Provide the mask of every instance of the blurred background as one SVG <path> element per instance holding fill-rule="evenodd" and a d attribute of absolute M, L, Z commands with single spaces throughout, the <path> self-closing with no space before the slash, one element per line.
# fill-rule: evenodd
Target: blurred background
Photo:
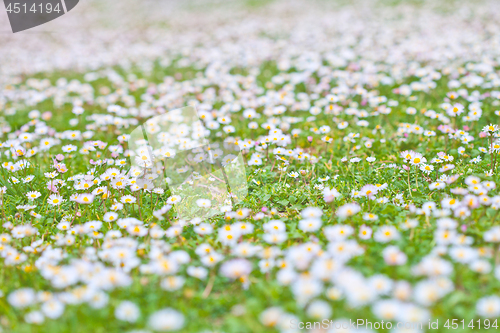
<path fill-rule="evenodd" d="M 29 30 L 12 34 L 4 6 L 0 10 L 0 81 L 19 74 L 61 70 L 83 71 L 109 65 L 143 62 L 160 57 L 187 57 L 191 60 L 216 61 L 222 63 L 228 61 L 244 66 L 251 66 L 267 59 L 279 60 L 285 50 L 288 56 L 299 53 L 303 56 L 319 52 L 331 52 L 333 57 L 342 53 L 342 58 L 362 56 L 368 60 L 388 60 L 395 63 L 419 60 L 435 62 L 443 61 L 450 57 L 481 57 L 481 47 L 473 46 L 486 42 L 495 50 L 498 46 L 500 1 L 304 1 L 294 0 L 272 1 L 255 0 L 237 1 L 209 1 L 193 0 L 183 1 L 81 0 L 75 9 L 60 18 Z"/>

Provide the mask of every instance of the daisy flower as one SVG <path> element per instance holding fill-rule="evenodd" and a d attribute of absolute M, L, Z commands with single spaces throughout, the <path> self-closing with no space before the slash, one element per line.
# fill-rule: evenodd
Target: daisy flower
<path fill-rule="evenodd" d="M 120 202 L 126 204 L 132 204 L 136 202 L 136 197 L 135 197 L 131 195 L 125 195 L 120 198 Z"/>
<path fill-rule="evenodd" d="M 206 199 L 199 199 L 195 201 L 197 202 L 196 203 L 198 207 L 207 208 L 209 208 L 211 204 L 210 200 Z"/>
<path fill-rule="evenodd" d="M 27 193 L 26 196 L 29 200 L 33 200 L 41 196 L 41 193 L 37 191 L 31 191 Z"/>
<path fill-rule="evenodd" d="M 88 193 L 84 193 L 78 195 L 75 201 L 78 203 L 83 204 L 90 204 L 92 203 L 94 199 L 94 195 Z"/>
<path fill-rule="evenodd" d="M 174 196 L 170 196 L 167 200 L 167 203 L 170 204 L 175 204 L 181 201 L 181 197 L 178 195 L 172 195 Z"/>
<path fill-rule="evenodd" d="M 400 235 L 396 228 L 395 227 L 390 225 L 380 227 L 374 234 L 374 239 L 378 242 L 385 243 L 390 241 L 399 239 Z"/>
<path fill-rule="evenodd" d="M 104 214 L 103 219 L 106 222 L 112 222 L 117 220 L 118 216 L 119 215 L 115 212 L 108 212 Z"/>
<path fill-rule="evenodd" d="M 49 204 L 53 206 L 57 206 L 64 202 L 65 201 L 61 195 L 55 194 L 51 194 L 48 198 L 47 200 L 48 204 Z"/>

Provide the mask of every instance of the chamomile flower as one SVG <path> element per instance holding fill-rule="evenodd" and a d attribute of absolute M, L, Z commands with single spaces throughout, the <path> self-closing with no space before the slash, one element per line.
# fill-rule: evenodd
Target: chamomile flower
<path fill-rule="evenodd" d="M 172 195 L 174 196 L 170 196 L 167 200 L 167 203 L 170 204 L 175 204 L 181 201 L 181 197 L 177 195 Z"/>
<path fill-rule="evenodd" d="M 390 241 L 399 239 L 400 238 L 400 234 L 399 233 L 395 227 L 390 225 L 385 225 L 387 226 L 383 226 L 378 229 L 377 230 L 374 235 L 374 239 L 379 242 L 385 243 Z"/>
<path fill-rule="evenodd" d="M 77 197 L 75 201 L 80 204 L 90 204 L 92 203 L 94 199 L 94 195 L 88 193 L 85 193 L 77 195 Z"/>
<path fill-rule="evenodd" d="M 26 192 L 26 196 L 30 201 L 31 199 L 31 201 L 36 199 L 41 196 L 41 193 L 37 191 L 31 191 L 27 193 Z"/>
<path fill-rule="evenodd" d="M 120 202 L 124 204 L 131 204 L 135 203 L 137 199 L 133 196 L 131 195 L 125 195 L 120 198 Z"/>
<path fill-rule="evenodd" d="M 211 204 L 210 200 L 206 199 L 198 199 L 196 202 L 197 206 L 203 208 L 208 208 L 212 205 Z"/>
<path fill-rule="evenodd" d="M 57 206 L 62 204 L 65 200 L 61 195 L 55 194 L 51 194 L 47 199 L 47 203 L 53 206 Z"/>

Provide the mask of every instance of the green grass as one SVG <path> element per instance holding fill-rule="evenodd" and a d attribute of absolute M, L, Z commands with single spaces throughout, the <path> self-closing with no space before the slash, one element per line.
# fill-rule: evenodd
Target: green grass
<path fill-rule="evenodd" d="M 316 165 L 291 159 L 286 173 L 279 170 L 271 151 L 261 167 L 247 166 L 249 194 L 237 208 L 247 207 L 255 214 L 264 206 L 276 209 L 276 216 L 286 222 L 288 240 L 276 246 L 283 250 L 295 245 L 316 240 L 323 249 L 329 243 L 321 231 L 307 233 L 299 229 L 300 211 L 309 206 L 321 207 L 324 211 L 323 226 L 345 223 L 357 229 L 365 223 L 375 230 L 382 225 L 395 225 L 403 237 L 393 243 L 408 255 L 408 262 L 398 267 L 386 266 L 381 254 L 386 245 L 371 240 L 357 240 L 366 253 L 351 260 L 347 264 L 367 277 L 382 273 L 394 280 L 406 280 L 414 285 L 423 278 L 414 274 L 411 269 L 436 246 L 434 238 L 436 219 L 412 215 L 407 209 L 411 203 L 419 207 L 427 201 L 439 202 L 444 196 L 459 197 L 450 193 L 450 188 L 463 186 L 465 176 L 475 175 L 498 183 L 498 176 L 484 177 L 485 171 L 489 171 L 490 157 L 477 151 L 478 146 L 487 147 L 486 139 L 478 139 L 479 129 L 490 123 L 498 123 L 492 98 L 485 99 L 482 116 L 471 131 L 477 140 L 467 146 L 455 140 L 447 141 L 441 133 L 431 139 L 412 133 L 406 139 L 396 131 L 399 122 L 416 123 L 427 129 L 437 131 L 440 121 L 424 117 L 419 111 L 423 108 L 439 110 L 447 91 L 448 77 L 437 81 L 438 87 L 429 93 L 416 93 L 416 102 L 391 92 L 397 86 L 380 86 L 372 90 L 399 102 L 389 115 L 368 118 L 370 123 L 368 128 L 358 127 L 353 118 L 344 114 L 339 116 L 351 124 L 347 130 L 337 130 L 331 116 L 321 112 L 313 122 L 304 120 L 310 115 L 306 110 L 288 111 L 281 116 L 301 117 L 304 121 L 291 126 L 303 130 L 289 147 L 302 147 L 306 152 L 321 158 Z M 183 313 L 187 321 L 181 332 L 200 332 L 206 329 L 216 332 L 275 332 L 273 328 L 264 327 L 258 317 L 267 307 L 278 306 L 306 321 L 312 321 L 287 287 L 280 286 L 275 279 L 276 268 L 269 274 L 261 273 L 254 258 L 249 290 L 242 289 L 241 284 L 218 275 L 208 297 L 202 297 L 208 282 L 187 277 L 185 285 L 178 291 L 166 292 L 159 287 L 161 278 L 154 275 L 144 275 L 134 268 L 130 274 L 133 279 L 132 286 L 109 291 L 109 304 L 102 309 L 93 309 L 86 304 L 66 306 L 64 314 L 56 320 L 48 319 L 40 326 L 26 324 L 23 319 L 26 310 L 15 309 L 7 301 L 6 296 L 19 287 L 30 287 L 36 290 L 56 291 L 34 266 L 39 254 L 28 254 L 28 260 L 20 265 L 7 266 L 0 260 L 0 289 L 6 295 L 0 299 L 0 324 L 4 332 L 120 332 L 146 327 L 148 315 L 161 308 L 170 307 Z M 58 209 L 46 205 L 47 190 L 43 173 L 51 170 L 52 157 L 61 152 L 60 145 L 71 143 L 81 147 L 83 143 L 64 140 L 46 152 L 40 152 L 29 159 L 32 164 L 28 169 L 10 173 L 2 167 L 0 185 L 8 187 L 1 208 L 4 221 L 9 221 L 16 225 L 31 223 L 39 229 L 39 236 L 14 240 L 9 245 L 20 250 L 43 235 L 45 243 L 53 243 L 51 237 L 59 232 L 55 226 L 62 217 L 76 211 L 75 203 L 68 200 Z M 465 265 L 454 263 L 451 278 L 455 289 L 430 307 L 433 320 L 438 319 L 442 323 L 451 318 L 478 319 L 475 308 L 477 300 L 486 295 L 499 294 L 500 283 L 491 273 L 481 274 L 472 271 Z M 461 175 L 457 182 L 443 190 L 429 191 L 427 180 L 413 168 L 409 174 L 398 169 L 382 168 L 384 162 L 402 164 L 399 152 L 412 149 L 431 159 L 439 152 L 446 151 L 455 157 L 456 168 L 450 173 Z M 6 108 L 15 107 L 16 115 L 4 115 L 5 120 L 15 132 L 29 121 L 28 112 L 32 110 L 52 111 L 54 117 L 46 123 L 59 132 L 69 129 L 68 122 L 73 116 L 70 103 L 58 106 L 50 98 L 31 107 L 21 102 L 8 101 Z M 181 237 L 164 239 L 175 249 L 186 250 L 191 257 L 193 266 L 201 264 L 194 250 L 199 243 L 207 242 L 227 257 L 231 256 L 228 248 L 217 241 L 216 233 L 203 237 L 195 233 L 192 226 L 187 226 Z M 497 211 L 487 206 L 472 211 L 472 215 L 459 223 L 468 225 L 466 235 L 474 239 L 473 247 L 483 246 L 493 250 L 492 244 L 483 241 L 483 233 L 497 223 Z M 343 195 L 335 201 L 335 207 L 354 201 L 361 205 L 361 212 L 344 221 L 333 215 L 332 206 L 324 202 L 321 192 L 313 186 L 319 184 L 318 177 L 331 176 L 323 185 L 335 188 Z M 166 230 L 169 221 L 156 221 L 150 208 L 158 201 L 157 195 L 142 194 L 142 205 L 132 205 L 119 215 L 141 218 L 146 223 L 157 223 Z M 329 300 L 323 292 L 318 298 L 327 300 L 333 308 L 333 318 L 360 318 L 377 321 L 369 306 L 351 309 L 344 300 Z M 65 162 L 70 170 L 59 179 L 89 171 L 89 159 L 110 158 L 106 149 L 99 157 L 96 151 L 84 156 L 76 152 L 66 154 Z M 369 203 L 366 198 L 352 199 L 349 192 L 368 184 L 388 184 L 388 188 L 380 193 L 391 201 L 387 204 Z M 158 83 L 166 76 L 181 73 L 183 82 L 191 82 L 199 70 L 192 68 L 177 68 L 175 64 L 167 68 L 156 65 L 151 75 L 144 78 L 149 82 Z M 136 323 L 129 325 L 114 318 L 113 310 L 121 300 L 131 300 L 141 307 L 141 316 Z M 268 133 L 262 128 L 251 131 L 241 113 L 232 114 L 236 137 L 256 139 Z M 35 211 L 43 215 L 42 219 L 34 219 L 25 212 L 16 210 L 16 206 L 29 203 L 24 193 L 35 189 L 41 192 Z M 92 140 L 101 140 L 112 145 L 118 144 L 117 135 L 131 130 L 109 126 L 104 129 L 97 129 Z M 89 220 L 103 220 L 103 205 L 93 204 L 83 209 L 82 216 L 73 220 L 76 225 Z M 81 258 L 89 236 L 77 236 L 75 245 L 64 248 L 68 255 L 61 263 L 67 264 L 73 258 Z M 351 131 L 359 132 L 362 137 L 376 140 L 370 150 L 359 139 L 355 143 L 361 147 L 352 152 L 353 145 L 347 145 L 342 138 Z M 278 71 L 273 62 L 262 65 L 256 84 L 263 87 Z M 105 107 L 84 104 L 85 112 L 76 128 L 82 131 L 91 123 L 86 117 L 93 113 L 106 113 Z M 60 76 L 72 80 L 82 80 L 83 74 L 67 72 L 37 74 L 33 77 L 49 79 L 53 85 Z M 256 233 L 244 237 L 247 241 L 264 246 L 262 224 L 272 218 L 268 215 L 262 220 L 254 222 Z M 310 129 L 330 124 L 333 142 L 327 145 Z M 97 98 L 100 87 L 108 86 L 112 92 L 118 88 L 105 78 L 90 83 Z M 410 216 L 417 218 L 420 224 L 413 230 L 401 230 L 400 226 Z M 27 175 L 35 175 L 35 180 L 26 184 L 11 184 L 8 180 L 12 175 L 19 179 Z M 142 263 L 146 263 L 151 244 L 144 238 L 139 239 L 146 247 L 138 255 Z M 111 195 L 103 204 L 109 209 L 112 199 L 131 192 L 126 188 L 122 193 L 112 189 Z M 239 317 L 230 311 L 236 304 L 243 304 L 247 311 Z M 218 215 L 209 221 L 218 227 L 231 222 Z M 363 158 L 359 164 L 342 163 L 341 158 L 346 156 Z M 380 218 L 374 222 L 363 221 L 362 214 L 370 211 Z M 116 67 L 120 75 L 131 73 L 144 77 L 138 68 L 127 70 Z M 139 103 L 146 89 L 141 88 L 129 94 Z M 285 174 L 305 169 L 307 174 L 294 180 Z M 397 194 L 403 194 L 404 205 L 396 206 L 391 203 Z M 72 188 L 61 187 L 60 194 L 67 198 L 76 191 Z M 160 208 L 171 193 L 167 190 L 153 210 Z M 409 105 L 415 107 L 419 113 L 414 117 L 404 112 Z M 119 227 L 115 224 L 103 223 L 102 233 Z M 234 68 L 231 74 L 248 76 L 246 69 Z M 479 155 L 484 158 L 480 164 L 470 164 L 468 160 Z M 370 132 L 377 124 L 386 130 L 385 134 Z M 458 146 L 467 147 L 466 156 L 458 156 Z M 296 85 L 295 92 L 309 92 L 305 85 Z M 378 160 L 371 165 L 364 160 L 371 155 Z M 214 102 L 215 110 L 225 104 L 219 99 Z M 95 174 L 100 175 L 106 167 L 96 167 Z M 266 115 L 256 120 L 261 126 L 266 120 Z M 24 82 L 12 89 L 27 89 Z M 461 330 L 456 332 L 475 332 L 478 328 Z M 311 135 L 314 139 L 312 146 L 306 139 Z M 13 161 L 2 154 L 2 162 Z M 185 99 L 195 98 L 195 94 L 186 94 Z M 351 101 L 361 103 L 361 98 L 357 96 Z M 499 192 L 496 188 L 490 192 L 490 197 Z M 176 214 L 173 210 L 168 213 L 173 220 Z M 178 274 L 186 276 L 184 266 Z M 209 271 L 217 275 L 217 266 Z M 261 115 L 264 109 L 261 105 L 257 110 Z M 252 6 L 259 5 L 260 1 L 252 1 Z M 0 141 L 8 140 L 5 134 Z M 365 106 L 370 112 L 375 108 Z M 459 120 L 458 127 L 465 125 Z M 408 83 L 417 79 L 408 78 Z M 434 181 L 435 173 L 429 176 Z M 0 232 L 9 232 L 4 227 Z M 244 155 L 247 160 L 251 152 Z"/>

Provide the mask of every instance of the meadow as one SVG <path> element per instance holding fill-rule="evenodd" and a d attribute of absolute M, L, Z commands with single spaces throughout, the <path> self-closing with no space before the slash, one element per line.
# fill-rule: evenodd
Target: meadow
<path fill-rule="evenodd" d="M 122 39 L 92 14 L 80 19 L 100 30 L 87 50 L 81 45 L 88 35 L 66 37 L 43 35 L 43 46 L 28 34 L 0 46 L 0 124 L 0 332 L 185 332 L 189 333 L 304 332 L 462 332 L 497 331 L 500 312 L 500 196 L 497 189 L 500 146 L 500 5 L 493 1 L 469 2 L 358 2 L 354 4 L 292 1 L 254 2 L 238 7 L 182 8 L 182 15 L 170 14 L 168 24 L 150 8 L 151 19 Z M 154 154 L 192 148 L 197 136 L 242 155 L 247 192 L 239 196 L 232 192 L 218 208 L 214 196 L 190 198 L 198 173 L 183 186 L 189 190 L 179 197 L 169 186 L 174 170 L 166 167 L 165 178 L 144 179 L 134 166 L 150 143 L 136 141 L 131 134 L 139 125 L 187 106 L 195 109 L 202 125 L 182 133 L 147 130 L 166 139 Z M 386 323 L 384 328 L 340 328 L 340 323 L 359 320 Z M 194 212 L 191 218 L 180 218 L 180 204 L 189 201 Z M 422 329 L 397 327 L 397 323 L 422 324 Z M 428 323 L 439 321 L 439 330 L 429 329 Z M 306 327 L 315 322 L 329 323 L 322 327 Z M 64 56 L 53 51 L 64 45 Z M 211 206 L 218 214 L 204 215 Z M 80 23 L 53 23 L 75 27 Z"/>

